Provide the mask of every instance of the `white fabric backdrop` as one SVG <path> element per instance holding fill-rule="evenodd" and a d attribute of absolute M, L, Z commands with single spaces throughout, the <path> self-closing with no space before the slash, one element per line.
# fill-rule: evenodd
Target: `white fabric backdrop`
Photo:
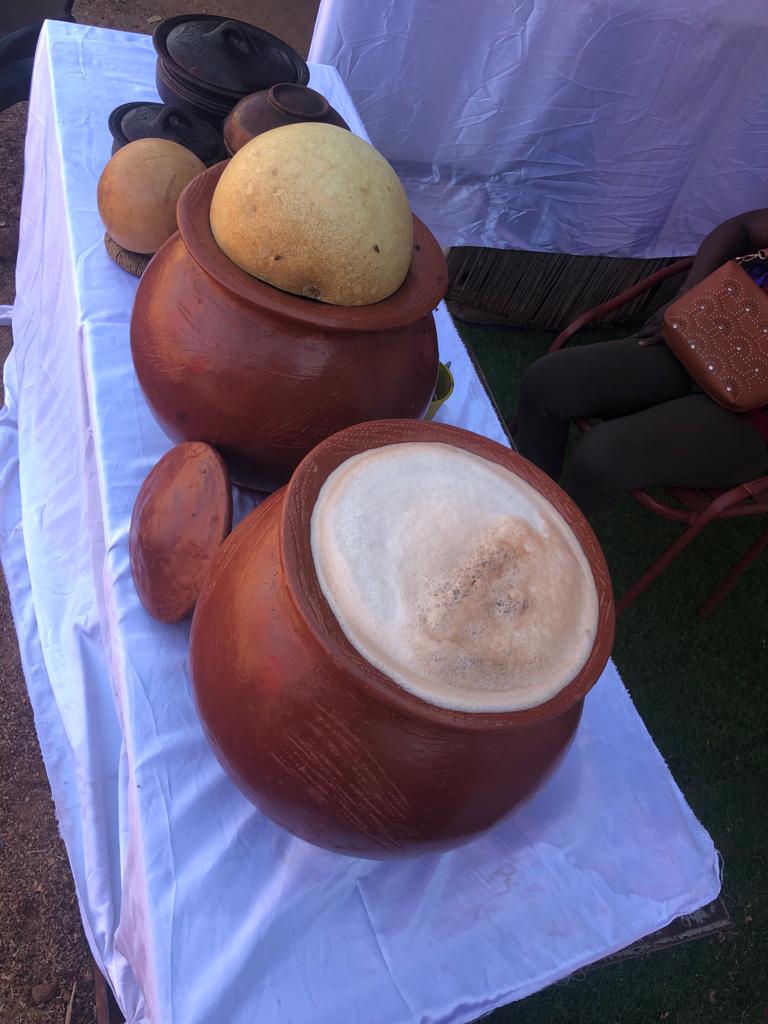
<path fill-rule="evenodd" d="M 6 405 L 0 417 L 0 545 L 36 724 L 91 948 L 113 987 L 130 1024 L 339 1024 L 460 1024 L 538 989 L 711 901 L 720 889 L 717 856 L 710 839 L 689 810 L 611 665 L 587 701 L 581 729 L 562 767 L 535 799 L 486 837 L 455 853 L 389 864 L 353 860 L 318 850 L 286 834 L 249 805 L 223 773 L 204 739 L 193 703 L 188 672 L 188 625 L 162 626 L 145 615 L 132 586 L 127 545 L 131 507 L 145 474 L 170 445 L 146 407 L 131 366 L 128 324 L 136 282 L 107 259 L 95 199 L 96 182 L 111 148 L 105 120 L 112 106 L 135 97 L 152 98 L 154 55 L 148 38 L 48 22 L 38 52 L 29 115 L 13 350 L 5 368 Z M 440 347 L 458 375 L 458 394 L 444 408 L 443 417 L 501 440 L 504 436 L 446 313 L 438 313 Z M 362 127 L 335 72 L 313 65 L 312 81 L 358 130 Z"/>
<path fill-rule="evenodd" d="M 764 77 L 768 6 L 763 0 L 594 0 L 566 3 L 559 0 L 322 0 L 309 57 L 338 68 L 373 141 L 402 176 L 415 210 L 445 245 L 476 245 L 580 254 L 655 257 L 691 254 L 705 234 L 729 215 L 768 205 L 768 95 Z"/>

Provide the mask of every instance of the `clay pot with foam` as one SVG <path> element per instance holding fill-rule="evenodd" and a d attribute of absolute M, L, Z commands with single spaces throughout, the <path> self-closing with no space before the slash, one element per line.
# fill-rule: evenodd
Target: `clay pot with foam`
<path fill-rule="evenodd" d="M 249 275 L 234 264 L 215 243 L 208 219 L 212 195 L 226 164 L 222 163 L 197 177 L 181 195 L 177 209 L 179 231 L 157 253 L 140 279 L 131 322 L 131 347 L 136 374 L 150 408 L 173 441 L 205 441 L 221 451 L 236 482 L 267 491 L 285 482 L 304 456 L 324 438 L 355 423 L 384 418 L 420 418 L 432 399 L 438 372 L 437 336 L 432 313 L 447 289 L 447 266 L 440 246 L 426 227 L 414 217 L 413 259 L 404 282 L 391 297 L 365 306 L 341 307 L 286 293 Z"/>
<path fill-rule="evenodd" d="M 207 736 L 222 765 L 246 796 L 275 822 L 310 843 L 349 855 L 384 858 L 447 850 L 469 841 L 504 818 L 540 787 L 565 754 L 578 726 L 585 697 L 606 665 L 613 641 L 614 611 L 608 572 L 600 546 L 581 512 L 550 478 L 504 446 L 458 428 L 424 422 L 391 421 L 357 425 L 326 440 L 304 460 L 289 483 L 243 520 L 224 544 L 197 603 L 192 625 L 191 664 L 196 700 Z M 590 654 L 579 673 L 548 701 L 521 711 L 470 713 L 433 705 L 399 686 L 360 655 L 342 631 L 320 587 L 311 550 L 310 520 L 320 489 L 330 474 L 348 458 L 370 449 L 402 442 L 442 442 L 506 467 L 540 493 L 565 518 L 587 559 L 596 586 L 598 625 Z"/>

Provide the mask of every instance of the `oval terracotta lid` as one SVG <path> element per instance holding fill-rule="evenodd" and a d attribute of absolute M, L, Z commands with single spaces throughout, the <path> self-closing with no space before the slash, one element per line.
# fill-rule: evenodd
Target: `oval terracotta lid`
<path fill-rule="evenodd" d="M 221 456 L 210 446 L 201 442 L 185 442 L 171 449 L 148 474 L 140 490 L 133 509 L 129 539 L 130 562 L 134 581 L 140 600 L 150 615 L 162 622 L 171 623 L 180 621 L 192 612 L 201 588 L 220 546 L 230 531 L 232 519 L 232 495 L 229 475 Z"/>

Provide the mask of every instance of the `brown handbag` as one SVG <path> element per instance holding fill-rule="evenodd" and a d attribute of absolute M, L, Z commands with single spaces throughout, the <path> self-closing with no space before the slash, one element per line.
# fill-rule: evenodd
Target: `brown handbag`
<path fill-rule="evenodd" d="M 663 319 L 662 336 L 667 345 L 704 392 L 720 405 L 734 412 L 746 412 L 768 405 L 768 295 L 759 288 L 742 268 L 739 263 L 766 257 L 765 251 L 727 262 L 667 308 Z"/>

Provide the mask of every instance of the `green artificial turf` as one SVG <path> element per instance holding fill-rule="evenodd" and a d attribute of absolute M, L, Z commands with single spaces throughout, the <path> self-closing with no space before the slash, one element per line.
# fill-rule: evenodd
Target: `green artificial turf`
<path fill-rule="evenodd" d="M 765 1024 L 768 1020 L 768 883 L 766 847 L 768 840 L 768 795 L 766 791 L 768 749 L 768 558 L 754 565 L 708 621 L 699 620 L 696 609 L 761 530 L 757 520 L 716 524 L 701 536 L 622 617 L 618 624 L 614 659 L 637 708 L 693 810 L 710 833 L 724 860 L 723 896 L 735 926 L 730 931 L 631 961 L 599 968 L 497 1011 L 486 1019 L 493 1024 L 703 1024 Z M 678 526 L 662 521 L 631 500 L 592 521 L 606 554 L 616 593 L 620 595 L 680 531 Z M 472 346 L 504 417 L 513 414 L 521 372 L 552 343 L 550 333 L 458 325 L 461 335 Z M 585 332 L 587 342 L 607 338 L 605 331 Z"/>

